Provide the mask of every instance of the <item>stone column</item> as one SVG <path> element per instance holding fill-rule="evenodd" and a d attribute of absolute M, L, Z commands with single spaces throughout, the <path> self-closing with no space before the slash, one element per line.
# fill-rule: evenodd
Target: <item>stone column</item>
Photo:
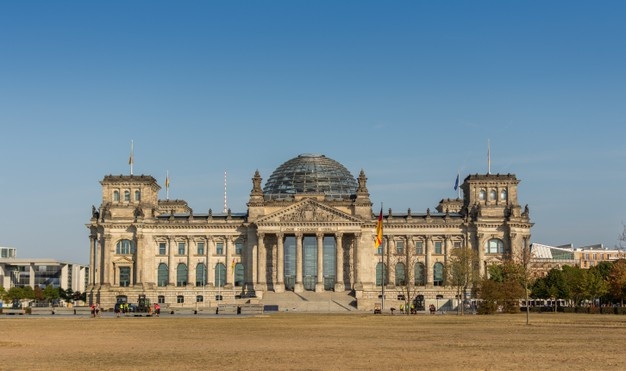
<path fill-rule="evenodd" d="M 248 237 L 249 235 L 248 244 L 249 250 L 246 256 L 248 257 L 246 265 L 246 274 L 249 278 L 249 283 L 252 288 L 256 289 L 258 282 L 258 276 L 259 274 L 258 269 L 259 261 L 258 263 L 259 247 L 259 239 L 262 239 L 259 235 L 258 230 L 249 232 Z"/>
<path fill-rule="evenodd" d="M 214 288 L 216 284 L 215 279 L 215 266 L 216 262 L 211 258 L 215 251 L 215 241 L 211 236 L 207 236 L 207 258 L 206 262 L 207 270 L 207 285 L 212 285 Z"/>
<path fill-rule="evenodd" d="M 174 267 L 175 263 L 175 256 L 174 258 L 176 247 L 176 242 L 174 238 L 170 237 L 168 239 L 168 286 L 176 286 L 176 267 Z"/>
<path fill-rule="evenodd" d="M 97 235 L 91 235 L 90 238 L 90 261 L 89 270 L 90 268 L 89 275 L 89 285 L 95 285 L 96 281 L 96 274 L 95 276 L 96 269 L 95 265 L 96 257 L 96 251 Z"/>
<path fill-rule="evenodd" d="M 426 244 L 425 249 L 426 247 L 425 262 L 425 269 L 426 285 L 431 287 L 434 285 L 433 266 L 432 256 L 433 244 L 432 237 L 427 235 L 426 240 Z"/>
<path fill-rule="evenodd" d="M 396 254 L 395 245 L 395 236 L 390 234 L 387 238 L 387 252 L 386 256 L 387 266 L 387 286 L 395 286 L 395 272 L 396 274 L 394 260 L 390 258 Z"/>
<path fill-rule="evenodd" d="M 452 250 L 452 240 L 450 236 L 444 236 L 444 265 L 445 267 L 448 261 L 449 261 Z"/>
<path fill-rule="evenodd" d="M 335 233 L 336 253 L 336 278 L 334 291 L 338 292 L 345 291 L 343 263 L 343 248 L 342 239 L 343 233 Z"/>
<path fill-rule="evenodd" d="M 276 283 L 274 286 L 274 292 L 284 292 L 285 288 L 284 283 L 284 233 L 276 233 L 277 243 L 277 260 L 276 277 L 277 275 Z"/>
<path fill-rule="evenodd" d="M 303 233 L 296 233 L 295 237 L 296 239 L 296 281 L 294 287 L 294 292 L 298 293 L 304 291 L 303 282 L 303 263 L 302 259 L 303 259 Z"/>
<path fill-rule="evenodd" d="M 112 280 L 114 272 L 113 273 L 112 260 L 111 253 L 109 245 L 111 240 L 111 234 L 106 234 L 103 238 L 102 250 L 103 260 L 104 264 L 102 264 L 102 284 L 111 285 Z"/>
<path fill-rule="evenodd" d="M 232 236 L 225 236 L 226 261 L 226 270 L 225 287 L 230 288 L 234 285 L 234 280 L 232 264 L 233 260 L 233 253 Z"/>
<path fill-rule="evenodd" d="M 188 269 L 188 280 L 187 278 L 188 285 L 195 287 L 197 282 L 196 281 L 196 276 L 197 262 L 192 259 L 193 255 L 192 250 L 196 250 L 197 253 L 197 245 L 193 246 L 193 249 L 191 245 L 192 241 L 196 243 L 193 238 L 187 237 L 187 257 L 186 257 Z"/>
<path fill-rule="evenodd" d="M 317 245 L 317 276 L 315 288 L 315 292 L 320 292 L 324 291 L 323 263 L 323 243 L 324 233 L 316 233 Z"/>
<path fill-rule="evenodd" d="M 479 271 L 480 277 L 484 277 L 486 272 L 485 271 L 485 249 L 484 245 L 485 241 L 484 240 L 485 236 L 484 233 L 477 233 L 476 238 L 478 246 L 477 245 L 478 253 L 479 267 Z"/>
<path fill-rule="evenodd" d="M 134 267 L 131 267 L 131 282 L 130 286 L 139 285 L 143 285 L 142 274 L 143 272 L 142 265 L 144 262 L 144 250 L 143 235 L 139 233 L 135 237 L 135 253 L 136 258 L 134 262 Z"/>
<path fill-rule="evenodd" d="M 263 233 L 258 233 L 258 246 L 257 253 L 258 251 L 258 256 L 257 260 L 258 264 L 257 273 L 258 271 L 257 283 L 256 288 L 257 286 L 259 290 L 266 291 L 267 263 L 267 251 L 264 240 L 265 234 Z"/>
<path fill-rule="evenodd" d="M 362 284 L 362 273 L 359 265 L 360 259 L 360 244 L 359 242 L 361 235 L 360 233 L 356 233 L 354 237 L 354 252 L 353 257 L 354 261 L 355 281 L 355 288 L 361 290 L 363 289 Z"/>

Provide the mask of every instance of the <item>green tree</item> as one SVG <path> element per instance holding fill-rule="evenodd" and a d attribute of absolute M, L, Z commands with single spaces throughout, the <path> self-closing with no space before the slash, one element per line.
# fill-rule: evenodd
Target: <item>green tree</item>
<path fill-rule="evenodd" d="M 35 299 L 34 289 L 30 286 L 24 286 L 22 289 L 23 300 L 24 299 Z"/>
<path fill-rule="evenodd" d="M 569 288 L 569 298 L 575 305 L 579 305 L 585 296 L 585 292 L 584 283 L 586 271 L 576 266 L 575 267 L 567 266 L 563 266 L 562 269 L 564 279 L 567 284 Z"/>
<path fill-rule="evenodd" d="M 608 291 L 609 287 L 607 281 L 603 279 L 599 270 L 590 269 L 585 276 L 585 280 L 584 284 L 586 296 L 587 299 L 591 300 L 593 306 L 595 306 L 595 300 L 600 298 L 605 295 Z"/>
<path fill-rule="evenodd" d="M 49 301 L 53 301 L 57 299 L 59 299 L 60 296 L 59 289 L 52 286 L 53 285 L 49 285 L 43 290 L 44 298 Z"/>

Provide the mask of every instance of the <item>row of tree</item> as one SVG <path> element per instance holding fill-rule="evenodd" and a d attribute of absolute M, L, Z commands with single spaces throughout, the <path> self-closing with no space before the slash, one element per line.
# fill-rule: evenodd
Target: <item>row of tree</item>
<path fill-rule="evenodd" d="M 20 300 L 36 300 L 40 302 L 54 302 L 60 299 L 67 301 L 65 302 L 86 301 L 86 293 L 82 293 L 78 291 L 75 292 L 71 289 L 65 290 L 62 288 L 56 288 L 51 285 L 49 285 L 42 289 L 36 285 L 34 289 L 30 286 L 18 287 L 12 287 L 7 291 L 4 287 L 0 287 L 0 297 L 3 301 L 8 303 Z"/>
<path fill-rule="evenodd" d="M 478 296 L 482 301 L 480 309 L 481 313 L 493 313 L 499 308 L 507 312 L 519 312 L 519 298 L 525 298 L 528 304 L 528 296 L 538 299 L 563 299 L 571 306 L 593 306 L 618 303 L 623 306 L 626 295 L 626 260 L 618 260 L 614 262 L 604 262 L 588 269 L 583 269 L 576 266 L 565 266 L 561 269 L 554 268 L 549 271 L 546 276 L 534 279 L 529 279 L 532 275 L 532 264 L 525 267 L 521 262 L 512 260 L 496 265 L 490 265 L 488 278 L 481 279 L 478 286 Z"/>
<path fill-rule="evenodd" d="M 500 309 L 507 312 L 519 312 L 519 300 L 524 299 L 529 303 L 529 298 L 542 299 L 564 299 L 574 306 L 586 304 L 595 305 L 603 303 L 618 302 L 623 306 L 626 295 L 626 259 L 613 262 L 603 262 L 589 269 L 584 269 L 577 267 L 565 266 L 561 269 L 551 269 L 545 277 L 536 278 L 536 273 L 529 249 L 525 249 L 501 263 L 488 266 L 488 275 L 482 278 L 479 274 L 479 260 L 476 252 L 469 248 L 454 248 L 445 266 L 444 285 L 456 289 L 456 298 L 465 298 L 465 294 L 471 291 L 473 297 L 481 299 L 480 313 L 493 313 Z M 414 270 L 408 269 L 405 284 L 397 288 L 402 291 L 406 302 L 405 307 L 410 307 L 412 298 L 418 293 Z M 414 257 L 407 253 L 406 256 L 398 257 L 408 266 L 415 266 Z M 459 304 L 459 313 L 463 314 L 464 306 Z"/>

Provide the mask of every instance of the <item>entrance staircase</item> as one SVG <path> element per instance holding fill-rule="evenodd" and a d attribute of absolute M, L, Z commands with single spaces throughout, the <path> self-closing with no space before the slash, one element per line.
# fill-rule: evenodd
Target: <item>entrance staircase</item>
<path fill-rule="evenodd" d="M 289 291 L 281 293 L 270 292 L 265 292 L 260 302 L 266 306 L 275 306 L 279 312 L 300 312 L 323 313 L 344 313 L 354 311 L 358 311 L 356 307 L 356 300 L 350 292 L 321 292 L 305 291 L 301 293 L 296 293 Z"/>

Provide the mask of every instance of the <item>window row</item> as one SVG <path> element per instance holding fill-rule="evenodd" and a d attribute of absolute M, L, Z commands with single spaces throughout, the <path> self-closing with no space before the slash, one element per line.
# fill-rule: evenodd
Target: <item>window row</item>
<path fill-rule="evenodd" d="M 424 241 L 419 240 L 414 242 L 414 255 L 424 255 L 426 250 L 425 249 L 426 245 Z M 433 254 L 444 254 L 444 241 L 433 241 Z M 405 254 L 405 240 L 395 240 L 395 253 L 401 255 Z M 386 242 L 384 239 L 383 242 L 378 248 L 377 254 L 379 255 L 383 253 L 385 246 Z M 463 244 L 462 245 L 462 241 L 453 241 L 452 244 L 453 248 L 461 248 Z"/>
<path fill-rule="evenodd" d="M 416 286 L 424 286 L 426 283 L 426 274 L 425 265 L 418 261 L 413 267 L 413 284 Z M 405 286 L 407 283 L 407 273 L 405 263 L 397 263 L 395 266 L 395 275 L 394 284 L 397 286 Z M 388 269 L 385 263 L 379 262 L 376 267 L 376 286 L 381 286 L 383 283 L 383 278 L 385 286 L 389 283 L 388 278 Z M 433 286 L 443 286 L 444 282 L 444 265 L 437 261 L 433 266 Z"/>
<path fill-rule="evenodd" d="M 122 191 L 118 189 L 114 189 L 113 192 L 112 198 L 114 202 L 121 202 L 119 201 L 127 202 L 131 202 L 131 191 L 127 189 Z M 134 196 L 132 201 L 137 202 L 141 201 L 141 191 L 139 190 L 134 190 L 132 193 Z"/>
<path fill-rule="evenodd" d="M 134 242 L 132 240 L 125 239 L 117 241 L 116 245 L 116 254 L 123 255 L 134 254 L 136 250 Z M 186 242 L 177 242 L 174 246 L 176 255 L 187 255 L 188 247 Z M 195 253 L 198 255 L 206 255 L 207 250 L 205 242 L 200 241 L 195 243 Z M 168 242 L 159 242 L 157 253 L 159 255 L 168 255 Z M 217 242 L 215 246 L 214 255 L 225 255 L 225 247 L 224 242 Z M 243 251 L 244 245 L 243 241 L 237 240 L 234 245 L 235 247 L 234 255 L 241 255 Z"/>
<path fill-rule="evenodd" d="M 205 286 L 209 283 L 207 266 L 203 263 L 196 264 L 195 286 Z M 168 264 L 162 263 L 158 265 L 157 274 L 157 285 L 160 287 L 164 287 L 170 284 L 169 269 Z M 176 286 L 182 287 L 187 285 L 189 277 L 187 264 L 179 263 L 176 268 Z M 226 266 L 222 263 L 217 263 L 215 266 L 215 274 L 213 283 L 215 287 L 223 287 L 226 283 Z M 234 274 L 234 280 L 235 286 L 243 286 L 244 282 L 244 266 L 240 263 L 233 264 Z"/>
<path fill-rule="evenodd" d="M 175 254 L 180 255 L 187 255 L 187 242 L 176 242 L 175 247 Z M 207 251 L 206 243 L 202 241 L 195 242 L 195 251 L 196 255 L 206 255 Z M 225 243 L 221 241 L 215 243 L 215 247 L 213 253 L 215 255 L 225 255 Z M 157 254 L 160 255 L 168 255 L 168 242 L 159 242 Z M 235 249 L 234 254 L 237 255 L 241 255 L 243 251 L 244 245 L 243 241 L 237 240 L 234 244 Z"/>
<path fill-rule="evenodd" d="M 481 201 L 485 201 L 487 199 L 487 195 L 489 195 L 489 200 L 491 201 L 495 201 L 498 197 L 498 191 L 495 189 L 487 190 L 482 188 L 479 192 L 479 198 Z M 506 189 L 502 189 L 499 193 L 500 201 L 507 201 L 508 197 L 508 193 Z"/>

